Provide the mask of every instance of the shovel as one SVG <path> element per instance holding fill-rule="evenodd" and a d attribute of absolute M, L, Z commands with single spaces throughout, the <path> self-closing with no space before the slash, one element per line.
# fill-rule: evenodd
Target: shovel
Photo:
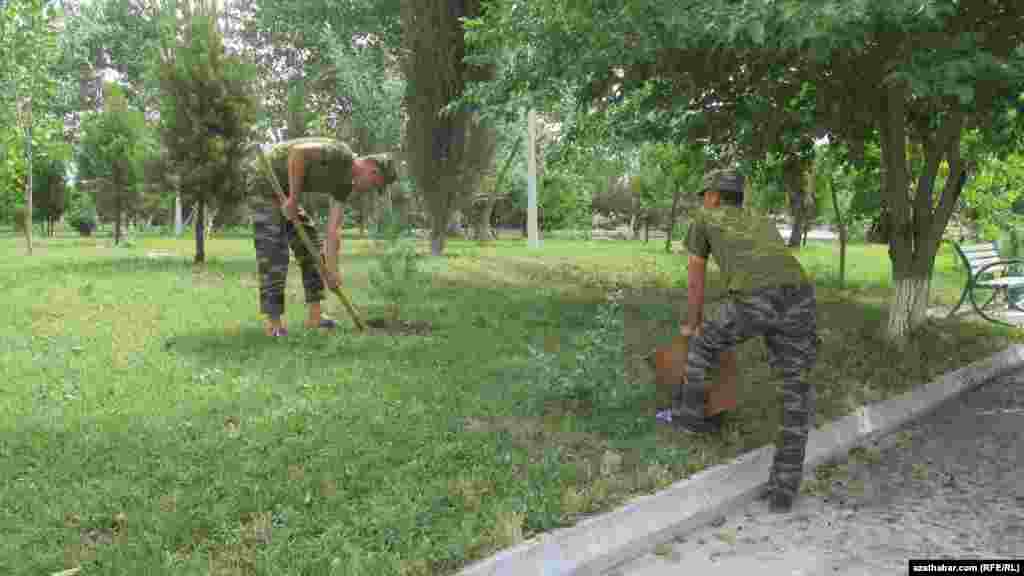
<path fill-rule="evenodd" d="M 294 227 L 309 254 L 317 261 L 319 275 L 326 286 L 326 263 L 323 258 L 316 258 L 317 253 L 302 224 L 293 220 Z M 280 183 L 277 179 L 269 160 L 264 151 L 259 151 L 261 166 L 266 176 L 274 188 L 282 207 L 282 212 L 287 198 Z M 365 331 L 365 325 L 353 304 L 340 287 L 329 288 L 339 298 L 351 317 L 355 325 L 359 331 Z"/>

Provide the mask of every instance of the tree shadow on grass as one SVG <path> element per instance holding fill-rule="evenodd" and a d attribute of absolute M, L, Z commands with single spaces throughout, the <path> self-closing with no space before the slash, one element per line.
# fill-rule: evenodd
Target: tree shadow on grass
<path fill-rule="evenodd" d="M 149 256 L 145 254 L 126 254 L 126 255 L 80 260 L 67 260 L 48 263 L 44 268 L 47 272 L 59 274 L 77 275 L 96 278 L 109 278 L 117 274 L 134 273 L 175 273 L 216 274 L 226 276 L 238 276 L 253 275 L 257 273 L 257 262 L 254 254 L 250 257 L 238 257 L 230 258 L 212 257 L 202 264 L 195 264 L 191 257 L 183 257 L 179 255 L 167 255 Z M 366 254 L 343 255 L 341 262 L 343 269 L 347 262 L 367 262 L 375 259 L 374 255 Z M 289 260 L 293 269 L 299 264 L 293 255 Z"/>
<path fill-rule="evenodd" d="M 291 320 L 288 336 L 278 339 L 267 337 L 262 331 L 262 323 L 256 319 L 238 331 L 214 328 L 169 336 L 167 345 L 177 352 L 215 362 L 225 358 L 259 358 L 268 355 L 295 353 L 314 354 L 334 363 L 386 357 L 393 351 L 409 357 L 414 364 L 425 363 L 431 358 L 474 366 L 474 374 L 486 369 L 487 362 L 502 364 L 504 354 L 523 354 L 527 345 L 543 346 L 545 342 L 567 343 L 591 322 L 601 299 L 595 294 L 542 294 L 532 289 L 475 285 L 471 282 L 440 281 L 425 289 L 402 310 L 401 318 L 406 321 L 428 323 L 432 329 L 424 333 L 391 334 L 387 329 L 369 328 L 361 334 L 330 294 L 332 315 L 341 325 L 333 332 L 306 329 L 296 317 Z M 385 315 L 385 309 L 380 305 L 359 307 L 364 321 Z M 506 380 L 495 374 L 495 382 L 475 381 L 472 386 L 482 390 Z"/>

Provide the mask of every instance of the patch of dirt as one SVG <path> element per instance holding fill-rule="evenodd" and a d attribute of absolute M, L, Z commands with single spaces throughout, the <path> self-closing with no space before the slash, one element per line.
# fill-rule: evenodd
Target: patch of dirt
<path fill-rule="evenodd" d="M 424 321 L 415 321 L 399 320 L 394 323 L 391 319 L 383 318 L 370 318 L 365 322 L 368 327 L 393 335 L 397 334 L 409 336 L 423 336 L 432 334 L 434 331 L 434 327 L 430 322 Z"/>

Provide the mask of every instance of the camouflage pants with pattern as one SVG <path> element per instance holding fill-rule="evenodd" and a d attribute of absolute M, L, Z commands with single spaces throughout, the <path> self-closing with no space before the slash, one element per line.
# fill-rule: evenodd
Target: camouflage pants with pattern
<path fill-rule="evenodd" d="M 306 304 L 324 300 L 324 285 L 318 270 L 317 255 L 311 255 L 306 249 L 293 224 L 284 217 L 278 204 L 269 200 L 255 203 L 253 209 L 254 242 L 258 261 L 260 312 L 272 318 L 283 316 L 287 274 L 289 266 L 289 249 L 296 256 L 301 271 Z M 322 242 L 308 214 L 300 208 L 299 219 L 311 241 L 318 249 L 322 247 Z"/>
<path fill-rule="evenodd" d="M 782 420 L 770 480 L 770 489 L 785 491 L 795 497 L 801 485 L 808 432 L 814 418 L 813 390 L 806 380 L 806 374 L 817 360 L 816 303 L 813 285 L 767 288 L 750 294 L 737 294 L 722 305 L 716 317 L 705 321 L 701 329 L 701 334 L 690 339 L 686 380 L 676 397 L 676 409 L 692 416 L 703 417 L 707 385 L 705 377 L 720 351 L 732 348 L 758 335 L 764 336 L 772 369 L 781 374 Z"/>

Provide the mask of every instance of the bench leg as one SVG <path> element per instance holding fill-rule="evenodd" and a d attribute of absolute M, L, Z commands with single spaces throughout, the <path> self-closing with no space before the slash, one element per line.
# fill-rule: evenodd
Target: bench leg
<path fill-rule="evenodd" d="M 979 316 L 992 323 L 1009 327 L 1015 327 L 1015 325 L 993 317 L 986 314 L 983 310 L 998 296 L 1001 291 L 1005 291 L 1005 289 L 995 288 L 991 297 L 982 306 L 978 306 L 973 290 L 970 293 L 970 297 L 973 308 L 977 312 Z M 1009 302 L 1008 295 L 1007 296 L 1007 302 Z"/>

